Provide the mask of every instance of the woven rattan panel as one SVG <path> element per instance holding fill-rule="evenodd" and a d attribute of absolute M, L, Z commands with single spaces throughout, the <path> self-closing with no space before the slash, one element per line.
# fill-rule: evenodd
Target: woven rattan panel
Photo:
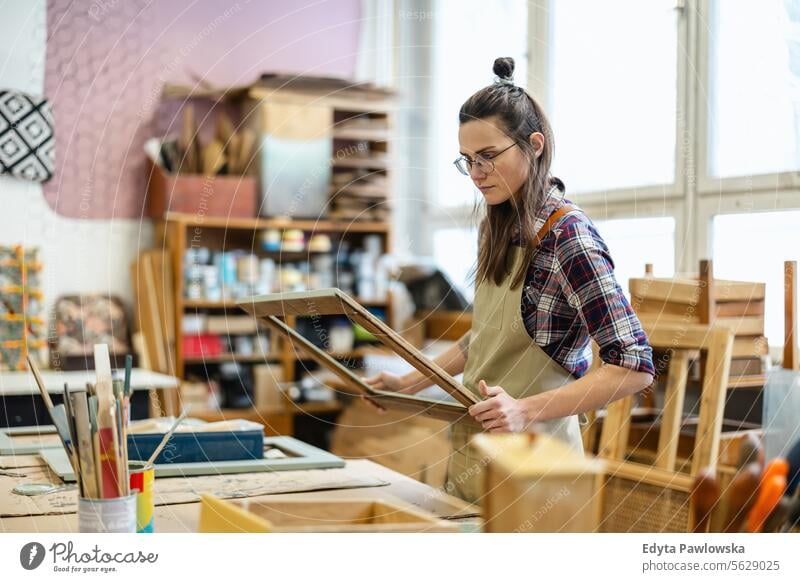
<path fill-rule="evenodd" d="M 603 497 L 602 518 L 599 531 L 610 532 L 688 532 L 689 516 L 689 497 L 687 493 L 618 477 L 609 477 L 604 485 Z"/>

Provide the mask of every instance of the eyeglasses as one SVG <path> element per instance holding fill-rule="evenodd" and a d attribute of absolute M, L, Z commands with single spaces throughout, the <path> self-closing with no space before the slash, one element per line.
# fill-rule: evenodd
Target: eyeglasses
<path fill-rule="evenodd" d="M 468 157 L 463 155 L 456 159 L 453 163 L 460 173 L 468 177 L 475 166 L 484 174 L 489 174 L 493 172 L 495 168 L 494 160 L 503 153 L 518 144 L 515 142 L 495 154 L 489 154 L 485 155 L 477 154 L 474 161 Z"/>

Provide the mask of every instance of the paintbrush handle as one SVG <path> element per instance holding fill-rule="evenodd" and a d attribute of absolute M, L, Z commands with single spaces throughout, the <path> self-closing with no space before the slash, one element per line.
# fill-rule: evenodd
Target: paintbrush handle
<path fill-rule="evenodd" d="M 146 467 L 152 466 L 160 453 L 166 445 L 168 441 L 181 422 L 185 419 L 188 413 L 188 408 L 186 408 L 180 416 L 176 420 L 164 436 L 159 444 L 146 463 Z"/>
<path fill-rule="evenodd" d="M 40 390 L 43 400 L 48 410 L 52 410 L 54 406 L 45 385 L 38 368 L 29 355 L 27 355 L 26 357 L 30 369 L 37 385 Z"/>
<path fill-rule="evenodd" d="M 124 388 L 124 395 L 128 396 L 130 393 L 131 385 L 132 365 L 133 359 L 131 355 L 127 354 L 125 358 L 125 365 Z"/>

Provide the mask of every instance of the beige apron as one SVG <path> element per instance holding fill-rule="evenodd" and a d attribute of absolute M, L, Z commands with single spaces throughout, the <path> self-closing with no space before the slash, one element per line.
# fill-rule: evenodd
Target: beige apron
<path fill-rule="evenodd" d="M 515 289 L 510 288 L 513 275 L 525 257 L 522 247 L 513 247 L 514 261 L 508 276 L 499 286 L 487 280 L 478 285 L 475 297 L 469 349 L 463 380 L 464 386 L 480 396 L 479 381 L 483 380 L 490 386 L 500 385 L 513 398 L 522 398 L 560 387 L 574 381 L 574 377 L 545 353 L 529 336 L 521 316 L 521 302 L 524 285 L 520 285 Z M 453 426 L 451 432 L 453 451 L 449 460 L 446 491 L 474 504 L 480 502 L 482 485 L 481 460 L 470 451 L 469 440 L 475 434 L 482 432 L 480 428 L 461 423 Z M 559 437 L 583 455 L 583 446 L 578 416 L 569 416 L 537 424 L 535 429 Z M 550 224 L 546 224 L 538 235 L 542 238 Z"/>

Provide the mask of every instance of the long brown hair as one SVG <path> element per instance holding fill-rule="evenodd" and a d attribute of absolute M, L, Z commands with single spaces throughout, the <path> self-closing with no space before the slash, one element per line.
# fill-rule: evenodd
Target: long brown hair
<path fill-rule="evenodd" d="M 505 279 L 511 267 L 512 232 L 519 232 L 525 258 L 513 278 L 511 287 L 515 288 L 522 284 L 529 264 L 537 244 L 534 227 L 537 214 L 550 188 L 555 185 L 563 192 L 565 188 L 561 180 L 550 175 L 554 144 L 551 126 L 538 102 L 522 88 L 513 83 L 514 60 L 508 57 L 495 59 L 493 70 L 498 79 L 495 83 L 480 90 L 470 97 L 462 106 L 459 113 L 459 124 L 495 116 L 503 123 L 505 133 L 512 138 L 523 153 L 530 167 L 527 178 L 520 190 L 507 201 L 500 204 L 486 206 L 486 216 L 479 224 L 478 257 L 475 279 L 476 284 L 488 279 L 499 285 Z M 528 137 L 534 132 L 541 132 L 545 137 L 543 150 L 538 159 Z"/>

